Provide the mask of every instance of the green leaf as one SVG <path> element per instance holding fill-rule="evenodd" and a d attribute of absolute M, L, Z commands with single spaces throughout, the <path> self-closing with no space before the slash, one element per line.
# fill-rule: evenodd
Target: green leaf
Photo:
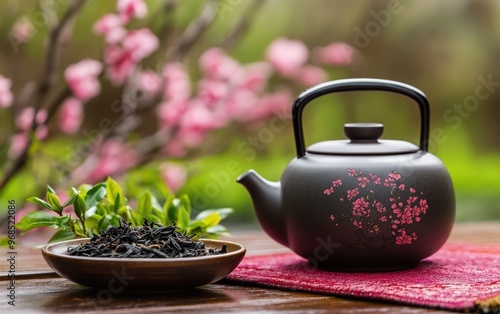
<path fill-rule="evenodd" d="M 212 237 L 212 235 L 215 236 L 219 236 L 221 235 L 226 236 L 230 236 L 230 234 L 225 226 L 221 225 L 216 225 L 218 226 L 215 226 L 207 228 L 206 233 L 204 236 Z"/>
<path fill-rule="evenodd" d="M 73 203 L 75 213 L 78 218 L 83 221 L 84 219 L 85 221 L 85 214 L 87 209 L 85 200 L 79 195 L 76 195 Z"/>
<path fill-rule="evenodd" d="M 59 221 L 57 217 L 48 213 L 44 211 L 34 211 L 29 213 L 20 220 L 16 225 L 18 229 L 24 232 L 27 232 L 33 229 L 41 227 L 52 226 L 57 226 Z"/>
<path fill-rule="evenodd" d="M 184 194 L 179 197 L 179 206 L 182 206 L 187 212 L 189 216 L 191 213 L 191 203 L 188 195 L 186 194 Z"/>
<path fill-rule="evenodd" d="M 142 226 L 143 222 L 143 218 L 138 212 L 134 211 L 130 211 L 129 213 L 132 221 L 133 225 L 138 226 Z"/>
<path fill-rule="evenodd" d="M 54 208 L 50 204 L 43 200 L 37 197 L 31 197 L 26 200 L 29 202 L 31 202 L 39 205 L 45 208 L 50 210 L 54 210 Z"/>
<path fill-rule="evenodd" d="M 67 200 L 62 206 L 64 208 L 72 204 L 73 204 L 74 199 L 79 193 L 76 189 L 72 188 L 71 194 L 69 198 Z"/>
<path fill-rule="evenodd" d="M 181 230 L 185 230 L 189 225 L 190 219 L 188 211 L 182 206 L 179 206 L 177 210 L 177 219 L 175 220 L 177 224 L 181 229 Z"/>
<path fill-rule="evenodd" d="M 118 205 L 117 209 L 121 205 L 121 201 L 123 198 L 123 193 L 121 188 L 117 182 L 110 177 L 108 177 L 106 181 L 106 196 L 109 201 L 112 205 L 118 204 Z"/>
<path fill-rule="evenodd" d="M 143 217 L 148 217 L 150 214 L 152 210 L 152 196 L 148 189 L 146 190 L 143 195 L 139 198 L 137 208 L 137 212 Z"/>
<path fill-rule="evenodd" d="M 59 230 L 53 235 L 49 241 L 49 243 L 53 243 L 58 242 L 69 240 L 76 238 L 76 236 L 73 232 L 66 230 L 60 229 L 62 230 Z"/>
<path fill-rule="evenodd" d="M 92 229 L 96 227 L 97 227 L 98 223 L 99 220 L 103 218 L 101 217 L 103 216 L 96 214 L 93 215 L 89 217 L 86 217 L 85 221 L 85 225 L 87 229 L 88 230 Z"/>
<path fill-rule="evenodd" d="M 97 229 L 99 232 L 103 231 L 109 226 L 111 217 L 110 215 L 106 215 L 99 220 L 97 224 Z"/>
<path fill-rule="evenodd" d="M 104 183 L 100 183 L 95 185 L 88 191 L 85 197 L 86 207 L 89 208 L 96 206 L 106 195 L 106 184 Z"/>
<path fill-rule="evenodd" d="M 63 208 L 61 206 L 59 197 L 55 194 L 49 191 L 47 191 L 46 196 L 47 202 L 52 206 L 53 210 L 59 214 L 61 214 Z"/>
<path fill-rule="evenodd" d="M 70 215 L 64 215 L 66 216 L 56 217 L 57 220 L 56 223 L 57 228 L 63 229 L 68 228 L 71 217 Z"/>
<path fill-rule="evenodd" d="M 211 227 L 215 226 L 219 224 L 221 220 L 221 216 L 216 212 L 214 212 L 209 215 L 202 220 L 205 224 L 207 227 Z"/>
<path fill-rule="evenodd" d="M 96 207 L 96 209 L 95 213 L 100 215 L 103 216 L 112 212 L 107 210 L 109 209 L 105 206 L 101 204 L 98 204 Z M 90 211 L 92 209 L 90 208 L 86 211 Z"/>
<path fill-rule="evenodd" d="M 55 190 L 49 185 L 47 185 L 47 191 L 52 193 L 55 194 L 56 194 Z"/>
<path fill-rule="evenodd" d="M 234 212 L 235 211 L 231 208 L 221 208 L 219 209 L 211 209 L 205 210 L 201 212 L 197 215 L 195 219 L 197 220 L 201 220 L 214 213 L 218 213 L 222 221 L 224 219 Z"/>
<path fill-rule="evenodd" d="M 163 207 L 162 212 L 163 212 L 162 219 L 162 224 L 166 226 L 172 224 L 176 217 L 176 209 L 174 205 L 173 204 L 174 198 L 175 200 L 174 196 L 170 195 L 169 195 L 166 200 Z"/>

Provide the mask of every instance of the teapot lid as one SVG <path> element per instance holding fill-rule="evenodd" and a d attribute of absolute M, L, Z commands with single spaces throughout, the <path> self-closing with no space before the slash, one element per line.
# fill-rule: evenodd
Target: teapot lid
<path fill-rule="evenodd" d="M 419 148 L 415 145 L 408 142 L 396 140 L 378 140 L 382 134 L 384 128 L 382 124 L 376 123 L 349 123 L 344 125 L 344 131 L 349 140 L 326 141 L 313 144 L 307 148 L 307 152 L 312 154 L 333 155 L 382 155 L 405 154 L 418 152 Z"/>

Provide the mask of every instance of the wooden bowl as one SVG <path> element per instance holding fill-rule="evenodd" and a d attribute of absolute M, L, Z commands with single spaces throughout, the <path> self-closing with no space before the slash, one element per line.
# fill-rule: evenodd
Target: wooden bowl
<path fill-rule="evenodd" d="M 240 244 L 228 241 L 206 239 L 202 239 L 207 248 L 221 249 L 223 243 L 227 245 L 227 253 L 209 256 L 165 259 L 161 258 L 109 258 L 70 256 L 66 254 L 68 248 L 91 241 L 88 239 L 76 239 L 47 245 L 42 248 L 42 254 L 49 266 L 59 275 L 76 283 L 86 286 L 102 289 L 107 289 L 110 293 L 129 292 L 160 292 L 182 290 L 215 282 L 223 278 L 236 268 L 246 253 L 246 249 Z"/>

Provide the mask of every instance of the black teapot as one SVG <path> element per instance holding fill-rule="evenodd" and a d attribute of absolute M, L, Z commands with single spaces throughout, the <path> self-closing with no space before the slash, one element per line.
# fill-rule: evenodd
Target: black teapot
<path fill-rule="evenodd" d="M 412 267 L 441 248 L 451 232 L 455 215 L 455 201 L 453 185 L 448 172 L 442 162 L 428 151 L 429 129 L 429 105 L 425 94 L 416 88 L 399 82 L 377 79 L 346 79 L 323 83 L 304 91 L 295 101 L 292 108 L 293 123 L 297 155 L 289 164 L 282 175 L 280 182 L 271 182 L 264 179 L 253 170 L 248 170 L 236 180 L 246 187 L 252 198 L 258 220 L 266 233 L 274 239 L 310 261 L 313 265 L 323 269 L 343 271 L 391 271 Z M 319 97 L 330 93 L 367 90 L 392 92 L 410 97 L 419 105 L 421 119 L 420 142 L 418 147 L 411 143 L 394 140 L 380 140 L 384 125 L 375 123 L 352 123 L 343 125 L 348 140 L 327 141 L 314 144 L 305 149 L 301 114 L 308 103 Z"/>

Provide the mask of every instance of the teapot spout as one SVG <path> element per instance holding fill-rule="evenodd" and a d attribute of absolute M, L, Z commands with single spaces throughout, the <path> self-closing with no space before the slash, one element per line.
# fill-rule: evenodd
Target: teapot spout
<path fill-rule="evenodd" d="M 253 170 L 248 170 L 248 171 L 239 176 L 236 181 L 241 184 L 247 189 L 251 196 L 256 214 L 260 224 L 266 233 L 272 238 L 287 247 L 288 243 L 284 219 L 282 211 L 281 186 L 280 182 L 272 182 L 265 179 Z"/>

